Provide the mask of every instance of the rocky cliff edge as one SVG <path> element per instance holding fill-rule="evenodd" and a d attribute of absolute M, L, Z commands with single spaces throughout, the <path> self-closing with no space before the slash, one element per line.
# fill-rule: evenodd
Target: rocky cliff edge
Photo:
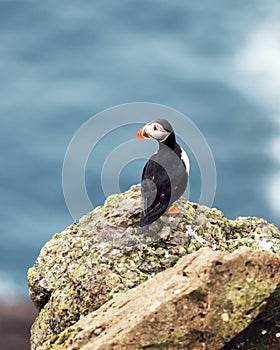
<path fill-rule="evenodd" d="M 245 328 L 261 313 L 267 319 L 279 319 L 280 251 L 280 233 L 275 226 L 260 218 L 247 217 L 228 220 L 221 211 L 189 202 L 182 198 L 175 203 L 182 213 L 175 216 L 163 216 L 147 228 L 139 228 L 141 199 L 139 186 L 134 186 L 128 191 L 108 198 L 103 206 L 96 208 L 60 233 L 56 234 L 42 249 L 35 264 L 28 272 L 29 293 L 40 313 L 33 325 L 31 333 L 31 350 L 64 349 L 185 349 L 220 349 Z"/>

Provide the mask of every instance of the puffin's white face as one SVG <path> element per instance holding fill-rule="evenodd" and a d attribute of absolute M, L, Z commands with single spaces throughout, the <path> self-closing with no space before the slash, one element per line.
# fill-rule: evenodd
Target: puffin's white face
<path fill-rule="evenodd" d="M 140 129 L 137 135 L 138 138 L 152 138 L 160 142 L 162 142 L 166 140 L 167 138 L 171 133 L 171 131 L 167 131 L 160 123 L 156 122 L 150 122 Z"/>

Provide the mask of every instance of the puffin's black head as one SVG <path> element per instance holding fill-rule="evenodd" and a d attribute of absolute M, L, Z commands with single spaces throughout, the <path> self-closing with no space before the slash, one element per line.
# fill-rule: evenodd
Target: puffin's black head
<path fill-rule="evenodd" d="M 170 135 L 175 136 L 174 132 L 172 127 L 168 121 L 163 119 L 158 119 L 148 123 L 139 129 L 139 130 L 136 136 L 138 138 L 152 138 L 158 141 L 159 142 L 164 142 L 168 139 Z"/>

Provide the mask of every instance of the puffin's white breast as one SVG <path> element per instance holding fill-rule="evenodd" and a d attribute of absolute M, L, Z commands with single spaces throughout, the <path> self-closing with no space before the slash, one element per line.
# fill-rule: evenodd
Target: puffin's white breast
<path fill-rule="evenodd" d="M 188 175 L 189 174 L 190 166 L 190 162 L 187 154 L 181 146 L 181 158 L 185 164 L 186 167 L 186 171 Z"/>

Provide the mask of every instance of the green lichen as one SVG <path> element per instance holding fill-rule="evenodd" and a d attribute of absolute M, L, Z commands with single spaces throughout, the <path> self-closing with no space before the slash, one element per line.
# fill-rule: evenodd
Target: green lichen
<path fill-rule="evenodd" d="M 259 218 L 239 218 L 232 220 L 226 219 L 221 211 L 189 202 L 182 198 L 176 204 L 181 211 L 180 215 L 172 217 L 163 216 L 147 228 L 139 228 L 141 205 L 141 199 L 139 186 L 133 186 L 130 190 L 119 195 L 110 196 L 106 201 L 104 206 L 98 207 L 68 227 L 62 232 L 55 235 L 43 248 L 34 266 L 28 272 L 28 281 L 31 298 L 41 311 L 39 316 L 33 326 L 32 335 L 32 342 L 37 345 L 75 323 L 79 317 L 95 310 L 112 298 L 115 293 L 123 292 L 142 283 L 155 274 L 174 265 L 181 256 L 192 253 L 204 246 L 209 246 L 214 249 L 232 251 L 244 245 L 256 249 L 265 248 L 280 255 L 280 235 L 276 227 Z"/>
<path fill-rule="evenodd" d="M 53 335 L 50 340 L 50 344 L 52 344 L 56 342 L 59 337 L 59 335 Z"/>
<path fill-rule="evenodd" d="M 59 337 L 57 341 L 58 345 L 61 345 L 69 338 L 70 334 L 68 333 L 62 333 Z"/>

